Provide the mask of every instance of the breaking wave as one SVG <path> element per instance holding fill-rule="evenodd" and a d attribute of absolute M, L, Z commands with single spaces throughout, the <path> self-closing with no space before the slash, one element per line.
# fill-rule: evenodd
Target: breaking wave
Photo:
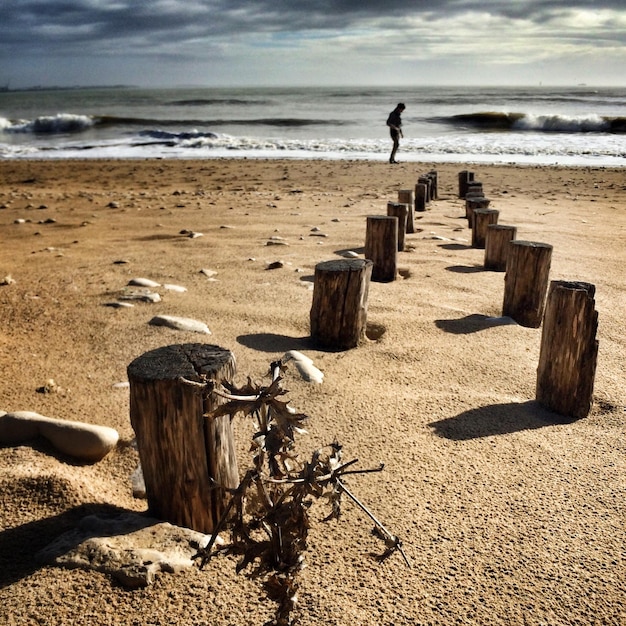
<path fill-rule="evenodd" d="M 524 131 L 570 133 L 626 133 L 626 118 L 595 115 L 574 116 L 560 115 L 496 112 L 479 112 L 455 115 L 445 118 L 437 118 L 433 121 L 442 122 L 456 126 L 487 131 Z"/>

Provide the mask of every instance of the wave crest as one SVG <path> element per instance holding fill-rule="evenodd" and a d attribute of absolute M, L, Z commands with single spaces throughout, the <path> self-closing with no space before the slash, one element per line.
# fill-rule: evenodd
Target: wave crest
<path fill-rule="evenodd" d="M 0 124 L 0 128 L 6 132 L 44 134 L 61 134 L 81 132 L 94 127 L 94 120 L 91 116 L 62 113 L 51 116 L 42 116 L 38 117 L 33 120 L 25 121 L 11 122 L 4 126 Z"/>
<path fill-rule="evenodd" d="M 601 116 L 594 114 L 578 116 L 571 116 L 556 114 L 549 115 L 545 114 L 541 115 L 522 113 L 493 112 L 480 112 L 455 115 L 438 121 L 443 121 L 456 126 L 463 126 L 490 131 L 504 131 L 508 130 L 517 131 L 552 132 L 567 133 L 626 133 L 626 118 L 620 117 Z"/>

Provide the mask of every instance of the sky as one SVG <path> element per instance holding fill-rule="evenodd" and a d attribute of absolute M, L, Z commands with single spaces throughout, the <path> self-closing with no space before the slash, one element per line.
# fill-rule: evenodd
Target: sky
<path fill-rule="evenodd" d="M 13 88 L 44 86 L 133 85 L 151 87 L 177 86 L 426 85 L 592 85 L 623 86 L 626 82 L 626 0 L 164 0 L 3 0 L 0 10 L 0 82 Z"/>

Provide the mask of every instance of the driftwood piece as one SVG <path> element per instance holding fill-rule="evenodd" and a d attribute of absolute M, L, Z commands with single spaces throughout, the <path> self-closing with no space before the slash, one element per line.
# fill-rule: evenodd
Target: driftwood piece
<path fill-rule="evenodd" d="M 373 262 L 367 259 L 339 259 L 318 263 L 315 268 L 314 289 L 310 317 L 311 338 L 321 346 L 333 349 L 348 349 L 356 347 L 363 339 L 365 335 L 367 318 L 367 302 Z"/>
<path fill-rule="evenodd" d="M 396 280 L 397 265 L 398 218 L 391 216 L 368 216 L 366 222 L 365 257 L 373 261 L 371 280 L 379 282 L 390 282 Z"/>
<path fill-rule="evenodd" d="M 487 228 L 485 247 L 484 267 L 489 270 L 502 272 L 506 271 L 506 264 L 509 247 L 509 243 L 515 239 L 517 232 L 517 227 L 509 225 L 494 224 L 490 224 Z"/>
<path fill-rule="evenodd" d="M 406 204 L 387 202 L 387 216 L 398 217 L 398 228 L 397 247 L 398 251 L 404 251 L 405 247 L 405 237 L 407 230 L 406 226 L 408 218 L 408 213 L 409 211 Z"/>
<path fill-rule="evenodd" d="M 586 417 L 591 409 L 598 350 L 596 335 L 598 324 L 598 314 L 595 308 L 595 285 L 582 282 L 551 281 L 548 293 L 544 317 L 537 378 L 536 395 L 537 401 L 550 410 L 565 416 L 577 419 Z"/>
<path fill-rule="evenodd" d="M 488 226 L 492 224 L 496 224 L 499 216 L 499 211 L 494 209 L 475 209 L 473 213 L 472 226 L 472 247 L 481 249 L 485 249 L 485 244 Z"/>
<path fill-rule="evenodd" d="M 209 420 L 203 415 L 216 407 L 220 400 L 214 395 L 201 393 L 203 379 L 219 381 L 232 379 L 236 368 L 234 356 L 231 352 L 218 346 L 206 344 L 183 344 L 162 347 L 146 353 L 134 360 L 127 368 L 130 385 L 130 419 L 135 431 L 150 513 L 160 519 L 204 533 L 211 533 L 220 518 L 229 498 L 227 489 L 237 488 L 239 480 L 231 423 L 228 415 Z"/>
<path fill-rule="evenodd" d="M 552 252 L 552 246 L 548 244 L 526 241 L 515 240 L 510 242 L 507 260 L 503 306 L 503 315 L 510 317 L 524 327 L 538 328 L 541 324 L 545 305 L 545 300 L 548 283 Z"/>

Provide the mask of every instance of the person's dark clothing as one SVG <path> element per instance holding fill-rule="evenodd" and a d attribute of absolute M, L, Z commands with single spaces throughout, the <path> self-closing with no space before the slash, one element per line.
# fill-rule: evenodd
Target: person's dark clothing
<path fill-rule="evenodd" d="M 401 117 L 401 112 L 396 108 L 390 113 L 386 123 L 390 127 L 390 131 L 393 137 L 393 133 L 398 133 L 397 129 L 401 128 L 402 124 Z"/>

